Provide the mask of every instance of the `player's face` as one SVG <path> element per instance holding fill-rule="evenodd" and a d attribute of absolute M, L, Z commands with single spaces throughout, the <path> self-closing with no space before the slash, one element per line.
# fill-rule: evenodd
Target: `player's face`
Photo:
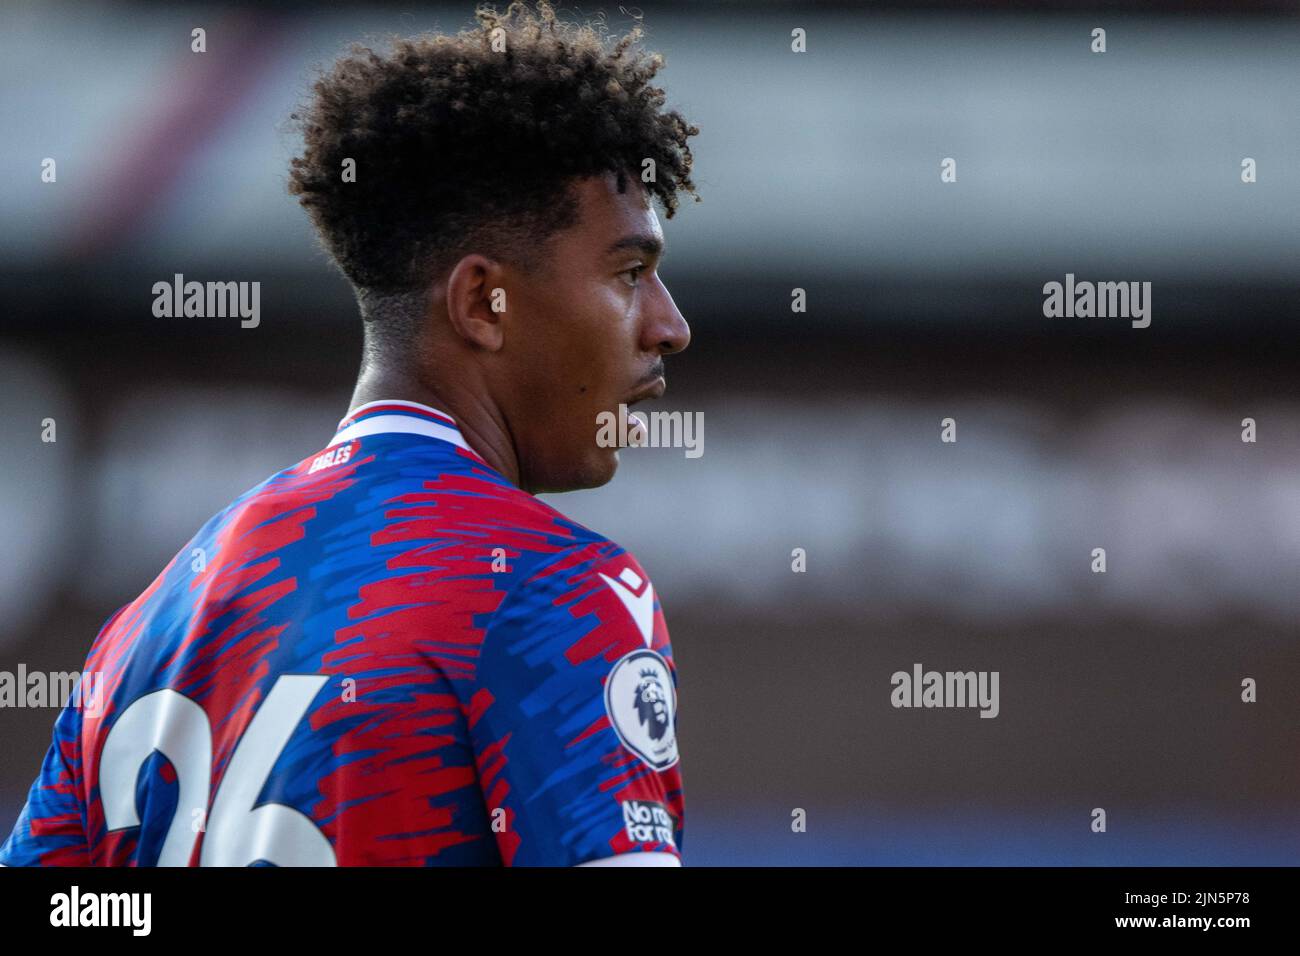
<path fill-rule="evenodd" d="M 510 425 L 519 459 L 521 486 L 533 493 L 595 487 L 610 481 L 618 467 L 618 450 L 598 443 L 602 412 L 618 415 L 620 406 L 661 395 L 664 387 L 662 356 L 685 349 L 690 339 L 689 329 L 656 271 L 664 236 L 648 194 L 637 178 L 630 178 L 619 195 L 613 173 L 575 181 L 581 217 L 576 225 L 557 234 L 549 244 L 551 268 L 545 278 L 515 283 L 507 313 L 511 318 L 505 345 L 511 367 Z"/>

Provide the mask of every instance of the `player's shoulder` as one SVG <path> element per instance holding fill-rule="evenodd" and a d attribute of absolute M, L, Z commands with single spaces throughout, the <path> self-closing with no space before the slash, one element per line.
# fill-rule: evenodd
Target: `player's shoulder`
<path fill-rule="evenodd" d="M 476 698 L 478 705 L 502 698 L 516 702 L 495 715 L 497 720 L 524 712 L 533 723 L 543 714 L 565 715 L 565 728 L 611 728 L 624 746 L 657 772 L 671 769 L 677 760 L 674 726 L 677 677 L 669 633 L 659 596 L 644 567 L 631 552 L 600 534 L 583 527 L 584 534 L 550 554 L 534 554 L 532 568 L 519 568 L 484 635 L 477 669 L 478 681 L 492 696 Z"/>
<path fill-rule="evenodd" d="M 498 631 L 525 624 L 529 630 L 547 630 L 552 624 L 566 630 L 576 621 L 586 622 L 585 627 L 601 633 L 625 631 L 646 647 L 667 645 L 667 636 L 658 595 L 645 568 L 631 551 L 608 537 L 573 520 L 547 504 L 519 490 L 521 506 L 529 509 L 535 528 L 565 528 L 565 534 L 535 545 L 520 555 L 508 585 L 508 593 L 494 622 Z"/>
<path fill-rule="evenodd" d="M 599 578 L 607 574 L 645 579 L 646 572 L 632 552 L 606 535 L 570 518 L 548 503 L 516 488 L 514 492 L 528 501 L 520 503 L 529 510 L 534 528 L 550 531 L 561 529 L 562 535 L 552 540 L 557 547 L 546 549 L 550 554 L 543 553 L 531 581 Z"/>

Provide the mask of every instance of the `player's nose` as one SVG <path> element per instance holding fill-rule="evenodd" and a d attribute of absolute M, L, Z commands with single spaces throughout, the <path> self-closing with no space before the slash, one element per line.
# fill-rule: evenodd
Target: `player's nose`
<path fill-rule="evenodd" d="M 647 305 L 642 344 L 646 350 L 662 355 L 680 352 L 688 346 L 691 337 L 690 328 L 660 277 L 656 273 L 649 303 Z"/>

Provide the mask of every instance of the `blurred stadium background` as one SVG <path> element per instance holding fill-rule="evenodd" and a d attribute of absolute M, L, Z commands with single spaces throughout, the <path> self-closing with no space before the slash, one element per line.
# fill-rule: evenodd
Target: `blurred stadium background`
<path fill-rule="evenodd" d="M 630 451 L 614 484 L 553 502 L 636 552 L 662 595 L 678 657 L 689 864 L 1294 864 L 1300 861 L 1300 598 L 1300 280 L 1300 26 L 1293 4 L 792 4 L 643 3 L 670 101 L 703 129 L 694 144 L 702 200 L 664 223 L 669 248 L 661 273 L 694 330 L 691 350 L 669 363 L 670 390 L 658 409 L 705 412 L 704 456 L 664 448 Z M 203 520 L 242 490 L 320 447 L 346 409 L 359 354 L 359 322 L 345 282 L 326 264 L 284 183 L 296 143 L 285 121 L 320 66 L 358 37 L 468 26 L 473 5 L 241 6 L 10 1 L 0 13 L 0 274 L 4 303 L 0 350 L 0 670 L 77 670 L 101 621 L 135 596 Z M 891 709 L 889 675 L 918 661 L 928 668 L 1001 671 L 1001 715 Z M 1143 331 L 1120 319 L 1043 319 L 1041 286 L 1070 272 L 1082 279 L 1152 281 L 1153 323 Z M 173 277 L 262 282 L 262 321 L 153 318 L 151 285 Z M 0 830 L 7 834 L 48 744 L 54 710 L 0 710 Z M 607 12 L 611 30 L 631 23 L 614 4 L 560 8 L 570 18 Z M 1109 833 L 1089 832 L 1091 808 L 1107 808 Z M 1240 703 L 1240 680 L 1259 681 L 1259 704 Z M 808 30 L 808 54 L 788 52 L 793 27 Z M 939 183 L 942 158 L 958 159 L 958 183 Z M 1092 548 L 1107 548 L 1109 573 L 1089 572 Z M 959 442 L 940 444 L 939 421 L 956 418 Z M 1258 420 L 1259 443 L 1240 442 L 1242 418 Z M 189 52 L 193 27 L 207 29 L 207 54 Z M 1095 26 L 1107 29 L 1108 53 L 1088 51 Z M 808 312 L 790 312 L 792 288 L 807 289 Z M 1258 161 L 1258 183 L 1239 181 L 1245 156 Z M 57 159 L 58 182 L 41 183 L 42 158 Z M 791 573 L 791 549 L 807 549 L 807 573 Z M 57 420 L 57 443 L 39 441 L 43 418 Z M 807 833 L 791 832 L 793 809 L 807 811 Z"/>

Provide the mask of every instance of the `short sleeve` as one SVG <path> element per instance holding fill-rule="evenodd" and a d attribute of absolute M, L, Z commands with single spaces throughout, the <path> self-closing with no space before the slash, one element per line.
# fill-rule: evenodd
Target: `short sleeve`
<path fill-rule="evenodd" d="M 482 645 L 470 710 L 470 728 L 486 810 L 503 860 L 507 865 L 575 865 L 631 852 L 665 852 L 680 857 L 683 825 L 683 797 L 677 741 L 677 674 L 662 610 L 649 577 L 630 554 L 607 542 L 568 549 L 514 583 L 488 626 Z"/>
<path fill-rule="evenodd" d="M 9 837 L 0 848 L 0 864 L 7 866 L 89 866 L 89 856 L 78 779 L 72 768 L 79 761 L 78 728 L 80 722 L 76 708 L 70 704 L 63 710 L 55 724 L 53 740 L 44 760 L 39 775 L 30 789 L 27 801 Z"/>

